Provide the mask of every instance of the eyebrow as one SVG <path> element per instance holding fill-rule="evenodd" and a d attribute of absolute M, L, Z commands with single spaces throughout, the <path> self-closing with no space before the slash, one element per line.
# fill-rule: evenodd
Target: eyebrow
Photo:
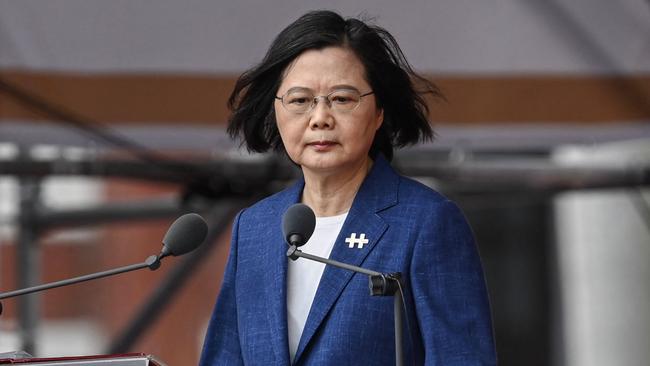
<path fill-rule="evenodd" d="M 333 86 L 328 90 L 332 91 L 344 89 L 350 90 L 354 90 L 360 93 L 359 89 L 351 85 L 345 84 L 338 84 Z M 306 87 L 302 87 L 298 86 L 297 87 L 293 87 L 289 89 L 284 94 L 297 91 L 308 91 L 312 93 L 313 95 L 314 91 L 311 89 Z"/>

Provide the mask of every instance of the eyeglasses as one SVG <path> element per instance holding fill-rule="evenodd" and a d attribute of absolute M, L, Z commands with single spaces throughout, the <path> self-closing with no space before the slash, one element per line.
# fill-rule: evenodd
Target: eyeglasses
<path fill-rule="evenodd" d="M 323 98 L 331 109 L 337 112 L 350 112 L 356 109 L 360 104 L 363 97 L 373 94 L 373 91 L 363 94 L 354 89 L 341 89 L 335 90 L 328 94 L 323 96 L 316 96 L 310 91 L 306 89 L 291 89 L 281 97 L 275 96 L 276 99 L 281 100 L 283 107 L 288 111 L 297 114 L 303 114 L 312 110 L 318 102 L 318 99 Z"/>

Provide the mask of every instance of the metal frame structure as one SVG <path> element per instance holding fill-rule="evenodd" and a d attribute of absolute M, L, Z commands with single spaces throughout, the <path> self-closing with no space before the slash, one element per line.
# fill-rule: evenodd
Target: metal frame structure
<path fill-rule="evenodd" d="M 39 277 L 39 236 L 55 227 L 76 226 L 135 219 L 171 217 L 187 211 L 198 211 L 206 214 L 212 224 L 206 246 L 184 259 L 162 282 L 147 302 L 137 311 L 129 325 L 112 341 L 108 351 L 112 353 L 125 352 L 161 312 L 174 293 L 214 246 L 214 240 L 223 230 L 236 210 L 247 203 L 276 190 L 298 176 L 298 169 L 283 156 L 269 155 L 255 159 L 218 158 L 202 156 L 181 159 L 168 156 L 141 146 L 115 133 L 111 129 L 40 100 L 24 90 L 0 80 L 0 91 L 41 113 L 118 148 L 127 158 L 96 156 L 73 160 L 58 159 L 50 161 L 30 160 L 29 148 L 23 148 L 16 159 L 0 160 L 0 176 L 16 176 L 20 183 L 20 213 L 17 219 L 18 233 L 18 287 L 33 286 Z M 548 151 L 539 150 L 522 156 L 520 151 L 437 149 L 425 147 L 402 151 L 396 154 L 393 164 L 405 175 L 434 179 L 441 190 L 470 195 L 484 194 L 497 195 L 531 195 L 543 199 L 563 190 L 646 186 L 650 184 L 650 166 L 609 167 L 559 166 L 548 159 Z M 47 176 L 74 176 L 115 177 L 178 184 L 186 189 L 182 198 L 151 200 L 125 204 L 112 204 L 84 210 L 53 211 L 43 206 L 40 197 L 40 184 Z M 39 305 L 38 296 L 31 295 L 20 298 L 19 317 L 23 349 L 35 353 L 35 330 L 38 324 Z"/>

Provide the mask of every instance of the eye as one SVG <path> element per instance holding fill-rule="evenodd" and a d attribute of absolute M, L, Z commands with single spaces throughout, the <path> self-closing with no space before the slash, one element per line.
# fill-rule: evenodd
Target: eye
<path fill-rule="evenodd" d="M 337 104 L 341 105 L 350 104 L 354 104 L 358 102 L 359 98 L 358 93 L 351 91 L 344 90 L 342 91 L 337 91 L 331 94 L 329 98 L 331 102 Z"/>
<path fill-rule="evenodd" d="M 287 102 L 288 104 L 299 105 L 308 104 L 310 101 L 310 99 L 306 97 L 299 97 L 291 96 L 287 98 Z"/>
<path fill-rule="evenodd" d="M 287 104 L 296 105 L 303 105 L 311 103 L 311 101 L 315 98 L 305 93 L 291 93 L 293 94 L 289 94 L 285 97 L 285 101 Z"/>
<path fill-rule="evenodd" d="M 343 103 L 347 103 L 351 102 L 351 99 L 344 96 L 334 96 L 333 98 L 332 96 L 332 101 L 336 103 L 342 104 Z"/>

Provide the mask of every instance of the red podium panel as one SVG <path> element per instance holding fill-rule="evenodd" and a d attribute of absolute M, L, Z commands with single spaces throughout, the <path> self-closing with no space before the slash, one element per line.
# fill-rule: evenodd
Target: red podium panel
<path fill-rule="evenodd" d="M 44 358 L 10 358 L 0 359 L 0 365 L 14 365 L 25 366 L 31 365 L 38 366 L 91 366 L 165 366 L 165 364 L 157 360 L 153 356 L 140 353 L 131 353 L 133 354 L 111 355 L 103 355 L 68 357 Z"/>

